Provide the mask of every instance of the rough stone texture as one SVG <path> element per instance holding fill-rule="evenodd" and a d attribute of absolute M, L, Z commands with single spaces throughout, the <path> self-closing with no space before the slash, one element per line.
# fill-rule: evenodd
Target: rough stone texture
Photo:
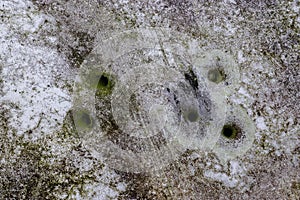
<path fill-rule="evenodd" d="M 201 1 L 184 0 L 140 1 L 85 1 L 45 0 L 41 1 L 17 0 L 1 0 L 0 5 L 0 95 L 0 199 L 292 199 L 300 199 L 300 103 L 300 1 L 279 1 L 273 0 L 263 1 L 218 0 Z M 204 49 L 220 49 L 230 52 L 239 63 L 241 78 L 240 86 L 228 97 L 228 101 L 234 102 L 244 107 L 256 125 L 256 137 L 253 146 L 245 155 L 223 163 L 212 152 L 196 151 L 187 151 L 166 168 L 153 174 L 131 174 L 110 169 L 105 163 L 82 145 L 71 116 L 73 84 L 80 65 L 100 38 L 121 30 L 149 26 L 170 28 L 200 40 Z"/>

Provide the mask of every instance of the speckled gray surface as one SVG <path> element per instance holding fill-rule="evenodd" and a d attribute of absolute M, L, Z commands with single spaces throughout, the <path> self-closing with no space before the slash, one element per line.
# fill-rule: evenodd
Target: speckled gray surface
<path fill-rule="evenodd" d="M 300 110 L 300 1 L 241 1 L 237 0 L 209 1 L 180 0 L 176 1 L 103 1 L 97 0 L 81 1 L 77 0 L 71 1 L 45 0 L 41 1 L 17 0 L 1 0 L 0 5 L 0 131 L 0 199 L 288 199 L 295 200 L 300 199 Z M 105 63 L 102 57 L 111 61 L 110 69 L 119 80 L 144 80 L 134 73 L 129 73 L 136 64 L 157 62 L 178 63 L 171 55 L 182 58 L 183 63 L 190 63 L 199 83 L 202 87 L 201 77 L 212 63 L 220 64 L 226 75 L 224 84 L 202 83 L 211 91 L 218 91 L 221 95 L 212 103 L 218 102 L 226 108 L 224 118 L 225 122 L 233 121 L 242 128 L 246 136 L 232 144 L 218 135 L 219 138 L 201 141 L 214 141 L 211 148 L 202 148 L 205 144 L 191 141 L 190 131 L 183 131 L 176 135 L 174 145 L 165 154 L 160 148 L 151 154 L 149 162 L 138 154 L 142 164 L 129 166 L 115 161 L 119 159 L 103 152 L 115 150 L 107 145 L 105 150 L 95 146 L 101 137 L 93 134 L 87 139 L 82 136 L 74 110 L 78 104 L 78 81 L 82 75 L 85 61 L 91 59 L 98 47 L 104 52 L 99 60 L 99 65 Z M 133 142 L 120 135 L 126 144 L 121 143 L 117 140 L 116 144 L 130 148 L 130 144 L 139 143 L 139 139 Z M 102 97 L 110 92 L 101 92 L 98 100 L 105 105 L 110 98 Z M 191 74 L 185 75 L 188 84 L 194 85 Z M 123 56 L 114 59 L 115 49 L 119 49 Z M 155 170 L 143 167 L 144 161 L 153 165 Z M 253 138 L 248 135 L 252 122 L 254 127 Z M 154 39 L 149 40 L 157 33 L 159 52 Z M 149 37 L 140 40 L 141 33 L 148 33 Z M 165 113 L 156 105 L 154 113 Z M 106 112 L 96 112 L 102 120 Z M 139 149 L 148 149 L 147 145 L 140 143 Z M 187 69 L 174 66 L 175 72 Z M 169 74 L 170 80 L 180 76 Z M 150 77 L 151 72 L 141 76 Z M 123 116 L 113 115 L 120 120 Z M 124 129 L 133 130 L 124 125 Z M 109 49 L 104 44 L 111 44 Z M 151 101 L 155 99 L 148 95 Z M 169 119 L 162 115 L 162 119 Z"/>

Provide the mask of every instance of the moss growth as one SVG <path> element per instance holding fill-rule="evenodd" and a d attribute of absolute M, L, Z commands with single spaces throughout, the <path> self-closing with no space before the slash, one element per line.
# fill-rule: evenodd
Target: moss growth
<path fill-rule="evenodd" d="M 78 145 L 78 138 L 74 137 L 74 133 L 70 133 L 76 130 L 72 121 L 72 115 L 69 113 L 66 118 L 62 131 L 50 136 L 41 139 L 34 142 L 25 141 L 24 137 L 14 137 L 14 139 L 10 139 L 6 136 L 1 134 L 1 142 L 5 149 L 11 149 L 1 153 L 1 158 L 7 161 L 0 163 L 0 168 L 5 169 L 0 176 L 0 199 L 59 199 L 63 196 L 68 199 L 77 192 L 83 197 L 86 195 L 86 191 L 83 186 L 88 183 L 93 183 L 96 181 L 95 172 L 102 169 L 103 165 L 94 160 L 93 161 L 96 167 L 86 171 L 81 171 L 74 161 L 82 158 L 87 159 L 92 159 L 81 145 Z M 61 145 L 61 148 L 59 148 L 60 154 L 53 154 L 53 147 L 47 143 L 50 141 L 55 142 L 57 146 Z M 64 148 L 64 146 L 72 144 L 72 149 Z M 4 140 L 7 141 L 5 145 Z"/>
<path fill-rule="evenodd" d="M 73 40 L 79 44 L 75 45 L 70 45 L 66 39 L 61 39 L 60 43 L 67 44 L 69 45 L 60 45 L 62 44 L 57 45 L 58 51 L 65 54 L 67 57 L 71 65 L 77 68 L 79 68 L 85 59 L 90 53 L 92 50 L 92 44 L 94 40 L 94 37 L 85 32 L 75 31 L 70 31 L 71 38 L 68 39 Z"/>

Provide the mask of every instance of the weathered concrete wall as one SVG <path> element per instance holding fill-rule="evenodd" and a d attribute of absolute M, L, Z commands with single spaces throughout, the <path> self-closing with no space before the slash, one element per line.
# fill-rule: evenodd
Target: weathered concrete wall
<path fill-rule="evenodd" d="M 208 1 L 183 0 L 179 1 L 68 1 L 48 0 L 40 1 L 18 0 L 1 0 L 0 5 L 0 148 L 0 199 L 300 199 L 300 124 L 300 95 L 300 6 L 299 1 L 240 1 L 236 0 Z M 165 151 L 170 154 L 156 153 L 150 154 L 157 165 L 135 153 L 153 146 L 141 143 L 142 139 L 132 140 L 114 132 L 108 138 L 124 148 L 139 144 L 131 149 L 140 160 L 140 165 L 120 166 L 107 152 L 115 150 L 102 142 L 104 137 L 93 134 L 83 137 L 74 108 L 89 98 L 89 93 L 80 93 L 84 86 L 75 84 L 86 75 L 85 67 L 99 62 L 100 68 L 113 74 L 116 80 L 128 81 L 131 77 L 141 82 L 143 76 L 152 81 L 163 82 L 163 76 L 146 73 L 129 73 L 138 64 L 143 66 L 155 62 L 168 65 L 176 71 L 167 71 L 170 78 L 179 77 L 178 72 L 183 73 L 187 84 L 185 92 L 191 94 L 201 88 L 213 99 L 211 105 L 221 105 L 215 114 L 212 106 L 212 117 L 224 116 L 224 122 L 235 121 L 241 128 L 241 138 L 235 137 L 231 140 L 222 139 L 222 127 L 204 124 L 203 129 L 213 126 L 218 131 L 204 137 L 195 136 L 190 133 L 199 126 L 184 127 L 174 140 L 178 142 Z M 110 103 L 118 100 L 111 100 L 110 91 L 102 89 L 96 98 L 96 118 L 89 121 L 97 120 L 101 122 L 101 130 L 109 135 L 114 124 L 103 107 L 115 109 Z M 201 79 L 206 77 L 207 65 L 221 65 L 220 75 L 224 76 L 217 85 Z M 190 101 L 194 104 L 206 102 L 204 97 L 194 94 L 182 99 L 179 107 Z M 251 123 L 254 127 L 253 138 L 248 146 L 243 138 L 250 138 Z M 161 169 L 154 171 L 144 167 L 144 161 L 149 163 Z M 155 115 L 168 122 L 169 118 L 161 114 L 168 111 L 155 111 Z M 212 98 L 211 91 L 220 91 L 220 97 Z M 157 144 L 160 148 L 165 142 L 159 139 Z M 230 112 L 230 107 L 239 108 L 237 112 Z M 130 108 L 134 112 L 138 110 L 137 104 Z M 135 87 L 133 83 L 128 82 L 129 86 Z M 136 168 L 140 173 L 134 173 Z"/>

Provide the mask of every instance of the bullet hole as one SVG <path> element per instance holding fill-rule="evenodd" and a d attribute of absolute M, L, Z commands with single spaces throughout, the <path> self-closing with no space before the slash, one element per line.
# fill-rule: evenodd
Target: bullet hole
<path fill-rule="evenodd" d="M 108 85 L 109 81 L 107 77 L 104 75 L 102 75 L 99 80 L 98 86 L 99 85 L 103 87 L 109 86 Z"/>
<path fill-rule="evenodd" d="M 212 82 L 216 83 L 217 84 L 225 80 L 225 75 L 224 70 L 220 69 L 212 69 L 210 70 L 209 70 L 207 75 L 209 80 Z"/>
<path fill-rule="evenodd" d="M 221 132 L 224 137 L 228 139 L 237 139 L 239 138 L 241 134 L 241 130 L 237 125 L 233 124 L 227 124 L 223 126 L 222 132 Z"/>
<path fill-rule="evenodd" d="M 187 113 L 187 117 L 188 121 L 192 122 L 196 122 L 198 120 L 199 116 L 197 111 L 193 110 L 192 110 Z"/>
<path fill-rule="evenodd" d="M 88 126 L 91 125 L 92 122 L 89 115 L 87 113 L 83 113 L 81 117 L 81 121 L 86 125 Z"/>
<path fill-rule="evenodd" d="M 98 76 L 98 80 L 96 94 L 98 96 L 103 96 L 111 94 L 114 84 L 113 77 L 109 74 L 104 73 L 102 74 L 100 75 L 102 76 Z"/>
<path fill-rule="evenodd" d="M 88 129 L 92 127 L 93 125 L 93 120 L 92 118 L 87 111 L 83 110 L 78 110 L 80 111 L 75 111 L 74 120 L 77 126 L 80 128 L 84 129 Z"/>
<path fill-rule="evenodd" d="M 236 157 L 244 155 L 251 147 L 255 139 L 255 126 L 251 118 L 250 119 L 246 110 L 240 106 L 232 104 L 226 111 L 226 117 L 225 122 L 220 132 L 220 136 L 213 150 L 222 161 L 226 161 Z"/>

